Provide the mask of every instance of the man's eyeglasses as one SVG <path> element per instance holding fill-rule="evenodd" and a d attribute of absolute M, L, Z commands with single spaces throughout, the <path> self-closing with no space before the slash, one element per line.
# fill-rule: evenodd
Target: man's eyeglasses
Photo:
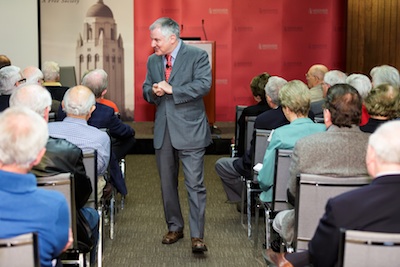
<path fill-rule="evenodd" d="M 25 83 L 26 82 L 26 78 L 23 78 L 18 81 L 21 85 L 21 83 Z"/>

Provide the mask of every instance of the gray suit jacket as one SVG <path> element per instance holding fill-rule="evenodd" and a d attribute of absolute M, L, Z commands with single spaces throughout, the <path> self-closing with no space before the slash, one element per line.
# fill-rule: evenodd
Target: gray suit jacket
<path fill-rule="evenodd" d="M 294 197 L 296 192 L 296 178 L 298 174 L 303 173 L 327 175 L 348 177 L 351 176 L 359 176 L 368 175 L 365 160 L 369 134 L 361 132 L 358 126 L 354 126 L 351 128 L 342 128 L 332 125 L 324 132 L 311 135 L 298 140 L 293 151 L 290 169 L 289 191 Z"/>
<path fill-rule="evenodd" d="M 188 45 L 182 42 L 181 46 L 174 62 L 168 84 L 172 85 L 173 95 L 166 94 L 160 97 L 153 94 L 152 89 L 152 84 L 165 80 L 163 57 L 153 54 L 148 58 L 146 79 L 143 85 L 143 96 L 146 101 L 157 105 L 154 130 L 154 148 L 158 149 L 162 147 L 165 131 L 168 127 L 173 147 L 177 149 L 193 149 L 207 147 L 211 142 L 211 135 L 203 100 L 203 96 L 209 93 L 211 86 L 212 78 L 210 65 L 207 52 L 196 47 Z"/>

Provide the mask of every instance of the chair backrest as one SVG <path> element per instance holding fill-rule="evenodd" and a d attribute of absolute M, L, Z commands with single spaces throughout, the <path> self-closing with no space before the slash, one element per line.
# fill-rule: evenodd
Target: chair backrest
<path fill-rule="evenodd" d="M 292 151 L 287 149 L 277 149 L 276 152 L 275 163 L 274 176 L 273 197 L 272 210 L 276 210 L 276 203 L 283 203 L 287 204 L 287 187 L 290 176 L 289 168 L 291 159 Z"/>
<path fill-rule="evenodd" d="M 40 267 L 40 262 L 37 233 L 28 233 L 5 239 L 0 239 L 0 266 L 35 267 Z"/>
<path fill-rule="evenodd" d="M 98 209 L 98 184 L 97 163 L 97 150 L 93 150 L 88 152 L 83 153 L 83 163 L 85 167 L 86 173 L 86 174 L 90 179 L 92 187 L 92 193 L 89 198 L 86 205 L 93 208 Z"/>
<path fill-rule="evenodd" d="M 74 241 L 72 247 L 77 248 L 77 240 L 76 217 L 76 212 L 75 195 L 74 178 L 72 174 L 68 173 L 62 173 L 53 176 L 43 177 L 37 177 L 37 185 L 42 188 L 49 190 L 57 191 L 62 193 L 66 199 L 69 206 L 70 214 L 70 224 L 73 234 Z"/>
<path fill-rule="evenodd" d="M 344 267 L 361 266 L 365 267 L 386 266 L 399 266 L 400 258 L 400 233 L 386 233 L 341 229 L 341 237 L 339 247 L 338 267 Z"/>
<path fill-rule="evenodd" d="M 271 133 L 271 130 L 255 129 L 256 134 L 255 137 L 255 142 L 254 144 L 255 148 L 254 153 L 252 159 L 252 166 L 254 166 L 259 163 L 263 163 L 264 156 L 269 143 L 269 137 Z M 253 182 L 257 182 L 257 177 L 258 173 L 257 172 L 253 170 Z"/>
<path fill-rule="evenodd" d="M 235 146 L 238 147 L 239 130 L 238 123 L 239 119 L 243 112 L 243 110 L 248 106 L 242 105 L 238 105 L 236 106 L 235 115 Z"/>
<path fill-rule="evenodd" d="M 245 119 L 245 123 L 246 127 L 245 132 L 245 150 L 243 151 L 246 151 L 250 148 L 251 144 L 251 139 L 252 141 L 254 131 L 254 127 L 255 121 L 257 116 L 246 116 Z"/>
<path fill-rule="evenodd" d="M 295 215 L 296 219 L 295 228 L 295 245 L 297 252 L 308 248 L 308 243 L 311 239 L 318 225 L 320 219 L 324 213 L 324 210 L 328 199 L 370 183 L 371 178 L 367 176 L 361 177 L 335 177 L 311 174 L 300 174 L 297 180 L 297 189 Z"/>

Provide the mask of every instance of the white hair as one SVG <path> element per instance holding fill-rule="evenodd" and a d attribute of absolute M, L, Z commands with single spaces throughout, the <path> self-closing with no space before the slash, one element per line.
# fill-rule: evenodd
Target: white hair
<path fill-rule="evenodd" d="M 0 69 L 0 94 L 3 95 L 11 95 L 13 91 L 17 88 L 16 84 L 22 77 L 20 70 L 20 68 L 16 66 L 7 66 Z"/>
<path fill-rule="evenodd" d="M 387 65 L 380 65 L 382 66 L 377 66 L 371 69 L 370 74 L 372 78 L 372 82 L 374 87 L 376 87 L 382 84 L 389 84 L 395 87 L 400 88 L 400 78 L 399 71 L 394 67 Z"/>
<path fill-rule="evenodd" d="M 324 77 L 324 82 L 330 85 L 331 86 L 338 84 L 346 83 L 346 81 L 347 75 L 341 71 L 337 70 L 331 70 L 326 73 Z"/>
<path fill-rule="evenodd" d="M 37 84 L 26 84 L 17 89 L 10 97 L 10 107 L 17 106 L 26 107 L 34 111 L 43 117 L 46 108 L 51 107 L 52 101 L 51 95 L 46 89 L 41 86 Z"/>
<path fill-rule="evenodd" d="M 60 69 L 59 64 L 53 61 L 47 61 L 45 62 L 44 63 L 42 69 L 45 81 L 58 81 L 59 79 L 59 75 Z"/>
<path fill-rule="evenodd" d="M 375 132 L 370 135 L 369 140 L 369 144 L 374 150 L 377 156 L 382 162 L 400 164 L 400 139 L 398 135 L 400 131 L 400 120 L 395 120 L 384 123 L 380 126 Z"/>
<path fill-rule="evenodd" d="M 3 165 L 12 165 L 14 164 L 20 168 L 26 169 L 30 167 L 46 144 L 48 139 L 48 128 L 47 123 L 40 115 L 25 107 L 11 107 L 0 113 L 0 163 Z"/>
<path fill-rule="evenodd" d="M 372 84 L 370 80 L 367 75 L 361 74 L 352 74 L 348 76 L 346 80 L 346 83 L 354 87 L 359 93 L 363 99 L 367 97 L 368 93 L 370 92 L 372 88 Z"/>
<path fill-rule="evenodd" d="M 279 91 L 287 82 L 286 80 L 280 77 L 276 76 L 271 76 L 268 80 L 267 84 L 265 86 L 265 93 L 270 97 L 272 102 L 277 105 L 280 105 L 279 95 Z"/>

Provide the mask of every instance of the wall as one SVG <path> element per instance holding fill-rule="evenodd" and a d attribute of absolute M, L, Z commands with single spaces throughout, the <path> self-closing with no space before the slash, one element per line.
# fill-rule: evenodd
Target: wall
<path fill-rule="evenodd" d="M 359 72 L 368 74 L 375 65 L 388 64 L 400 69 L 400 27 L 399 23 L 400 13 L 400 4 L 398 0 L 348 0 L 347 56 L 347 72 Z"/>
<path fill-rule="evenodd" d="M 38 27 L 37 20 L 38 22 L 37 0 L 0 0 L 0 6 L 1 14 L 0 19 L 1 31 L 0 54 L 4 54 L 8 56 L 14 65 L 24 68 L 29 65 L 33 65 L 37 66 L 39 62 L 38 49 Z"/>

